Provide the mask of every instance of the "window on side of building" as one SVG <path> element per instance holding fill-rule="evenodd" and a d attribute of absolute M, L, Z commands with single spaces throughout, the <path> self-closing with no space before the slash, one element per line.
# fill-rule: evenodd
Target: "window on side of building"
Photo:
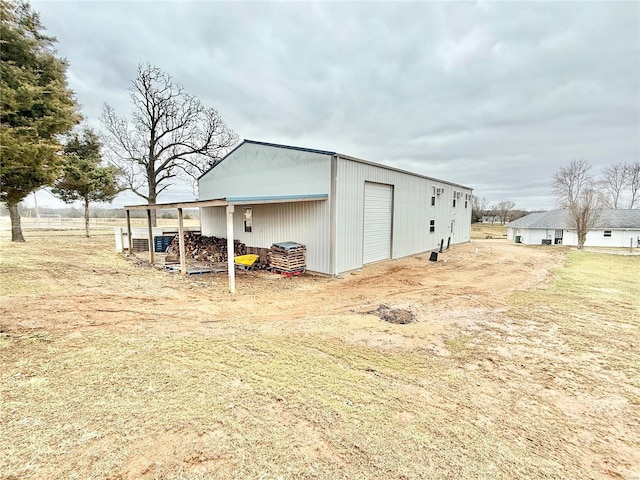
<path fill-rule="evenodd" d="M 431 205 L 434 206 L 435 206 L 436 202 L 436 198 L 437 197 L 433 196 L 431 198 Z"/>
<path fill-rule="evenodd" d="M 466 210 L 468 207 L 468 202 L 469 201 L 465 200 L 464 207 Z"/>
<path fill-rule="evenodd" d="M 456 198 L 454 198 L 453 201 L 453 207 L 456 207 Z"/>
<path fill-rule="evenodd" d="M 429 232 L 431 233 L 435 232 L 435 220 L 430 220 L 430 225 Z"/>
<path fill-rule="evenodd" d="M 612 235 L 612 231 L 610 230 L 604 230 L 604 237 L 611 237 Z"/>
<path fill-rule="evenodd" d="M 243 215 L 244 232 L 248 233 L 252 232 L 252 208 L 250 207 L 248 208 L 244 208 Z"/>

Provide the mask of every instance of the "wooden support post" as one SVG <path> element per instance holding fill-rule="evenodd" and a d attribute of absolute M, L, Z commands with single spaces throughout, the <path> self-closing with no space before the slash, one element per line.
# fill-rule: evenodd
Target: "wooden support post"
<path fill-rule="evenodd" d="M 129 255 L 133 255 L 133 247 L 132 234 L 131 225 L 130 210 L 126 210 L 127 231 L 128 247 L 128 251 Z"/>
<path fill-rule="evenodd" d="M 183 215 L 183 208 L 178 208 L 178 229 L 179 241 L 180 263 L 180 270 L 182 275 L 186 275 L 186 257 L 184 236 Z"/>
<path fill-rule="evenodd" d="M 231 294 L 235 294 L 235 279 L 234 246 L 233 231 L 234 209 L 234 205 L 230 204 L 226 206 L 227 226 L 227 244 L 228 266 L 229 287 L 229 291 Z"/>
<path fill-rule="evenodd" d="M 118 228 L 120 237 L 120 241 L 121 249 L 122 253 L 124 253 L 126 246 L 125 248 L 124 237 L 125 236 L 124 229 L 119 227 Z"/>
<path fill-rule="evenodd" d="M 149 255 L 149 261 L 153 266 L 155 259 L 154 250 L 153 235 L 151 215 L 151 209 L 147 209 L 148 233 Z"/>

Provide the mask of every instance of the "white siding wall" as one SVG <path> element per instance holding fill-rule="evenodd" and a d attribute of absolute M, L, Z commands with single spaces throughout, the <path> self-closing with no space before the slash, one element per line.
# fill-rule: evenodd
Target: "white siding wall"
<path fill-rule="evenodd" d="M 450 235 L 452 244 L 470 241 L 471 203 L 464 207 L 464 194 L 472 191 L 440 182 L 355 161 L 339 158 L 337 164 L 336 205 L 336 273 L 359 268 L 363 265 L 364 181 L 393 185 L 394 194 L 393 206 L 392 258 L 398 258 L 437 248 L 438 243 L 444 238 L 445 247 Z M 445 192 L 436 196 L 436 206 L 431 206 L 432 186 L 443 188 Z M 455 208 L 452 205 L 454 189 L 463 193 Z M 429 233 L 429 220 L 435 220 L 435 233 Z M 454 230 L 451 236 L 451 223 L 454 219 Z"/>
<path fill-rule="evenodd" d="M 288 195 L 330 194 L 331 156 L 310 152 L 245 143 L 199 180 L 199 199 L 203 200 L 230 197 L 254 197 Z"/>
<path fill-rule="evenodd" d="M 253 206 L 253 233 L 243 233 L 242 206 L 236 206 L 234 233 L 235 238 L 251 246 L 270 247 L 273 242 L 292 241 L 307 244 L 308 270 L 335 274 L 362 267 L 363 263 L 364 182 L 369 181 L 393 186 L 392 258 L 399 258 L 437 248 L 442 239 L 445 245 L 451 236 L 451 244 L 470 241 L 471 203 L 465 208 L 465 194 L 472 191 L 445 183 L 342 158 L 337 159 L 335 203 L 336 239 L 336 255 L 334 272 L 330 267 L 331 195 L 331 155 L 245 143 L 199 181 L 200 199 L 212 199 L 228 197 L 257 197 L 291 195 L 328 194 L 328 201 Z M 204 235 L 226 236 L 225 214 L 224 208 L 203 208 L 201 214 L 202 227 Z M 444 192 L 436 196 L 436 206 L 431 206 L 432 187 L 442 188 Z M 463 193 L 454 209 L 452 205 L 454 189 Z M 435 220 L 435 232 L 430 233 L 430 220 Z"/>
<path fill-rule="evenodd" d="M 263 205 L 239 205 L 235 207 L 234 220 L 234 238 L 250 246 L 268 248 L 274 243 L 286 241 L 291 241 L 303 244 L 307 247 L 307 269 L 316 272 L 330 274 L 329 259 L 329 201 L 315 201 L 311 202 L 288 203 Z M 202 235 L 226 238 L 226 207 L 210 207 L 201 209 Z M 243 211 L 244 207 L 251 207 L 253 222 L 252 232 L 244 232 L 243 217 Z M 327 224 L 327 229 L 321 226 Z"/>
<path fill-rule="evenodd" d="M 525 244 L 536 245 L 542 245 L 542 239 L 551 240 L 552 245 L 555 240 L 555 229 L 524 229 L 520 231 L 523 233 L 515 233 L 522 236 L 521 242 Z M 563 237 L 563 244 L 565 239 Z"/>
<path fill-rule="evenodd" d="M 588 232 L 586 240 L 585 246 L 612 247 L 629 247 L 631 239 L 633 242 L 633 246 L 636 247 L 636 239 L 640 234 L 640 230 L 612 230 L 611 237 L 604 237 L 604 230 L 596 230 Z M 519 234 L 522 238 L 522 243 L 533 245 L 541 245 L 543 239 L 549 239 L 554 243 L 555 229 L 540 229 L 517 227 L 510 227 L 508 238 L 513 239 Z M 563 245 L 573 246 L 577 246 L 577 235 L 575 231 L 565 229 L 563 232 Z"/>
<path fill-rule="evenodd" d="M 199 180 L 200 199 L 212 199 L 230 197 L 261 197 L 291 195 L 330 194 L 331 176 L 331 156 L 312 152 L 245 143 Z M 234 216 L 234 238 L 250 246 L 268 248 L 275 242 L 291 241 L 307 245 L 307 269 L 329 275 L 330 229 L 330 199 L 326 201 L 236 206 Z M 202 234 L 210 236 L 226 237 L 226 215 L 224 207 L 201 208 Z M 253 228 L 251 233 L 243 232 L 243 207 L 253 207 Z"/>
<path fill-rule="evenodd" d="M 595 230 L 588 232 L 585 244 L 586 247 L 594 246 L 605 247 L 629 247 L 631 239 L 633 241 L 633 245 L 635 248 L 637 236 L 640 235 L 640 230 L 612 230 L 611 237 L 604 237 L 604 230 Z M 577 245 L 577 235 L 575 231 L 569 231 L 565 230 L 564 235 L 564 244 L 575 246 Z"/>

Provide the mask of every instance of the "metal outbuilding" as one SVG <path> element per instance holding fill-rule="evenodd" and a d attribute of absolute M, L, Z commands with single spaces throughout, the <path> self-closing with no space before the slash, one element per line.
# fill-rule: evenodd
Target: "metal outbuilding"
<path fill-rule="evenodd" d="M 178 235 L 180 256 L 180 270 L 182 274 L 186 273 L 187 264 L 186 259 L 184 233 L 185 233 L 183 212 L 184 208 L 216 208 L 223 212 L 225 219 L 225 227 L 223 236 L 227 241 L 227 252 L 234 252 L 234 239 L 238 237 L 234 236 L 234 217 L 236 206 L 241 208 L 246 205 L 255 206 L 267 204 L 288 204 L 304 202 L 326 201 L 327 195 L 321 194 L 317 195 L 304 195 L 282 196 L 267 198 L 245 197 L 234 197 L 186 202 L 125 206 L 127 225 L 126 229 L 127 233 L 128 253 L 133 252 L 133 239 L 130 212 L 136 210 L 145 210 L 147 214 L 147 237 L 149 257 L 149 261 L 152 265 L 155 260 L 154 245 L 154 234 L 152 224 L 152 210 L 165 209 L 176 209 L 178 213 Z M 233 261 L 228 261 L 229 291 L 235 294 L 235 266 Z"/>
<path fill-rule="evenodd" d="M 234 238 L 250 246 L 267 248 L 277 242 L 294 241 L 307 246 L 307 270 L 332 275 L 359 268 L 365 264 L 381 260 L 399 258 L 435 249 L 442 246 L 470 241 L 471 203 L 472 188 L 374 163 L 334 152 L 245 140 L 198 180 L 200 198 L 225 199 L 224 203 L 200 204 L 202 235 L 225 237 L 231 221 Z M 229 218 L 228 205 L 238 206 L 234 211 Z"/>

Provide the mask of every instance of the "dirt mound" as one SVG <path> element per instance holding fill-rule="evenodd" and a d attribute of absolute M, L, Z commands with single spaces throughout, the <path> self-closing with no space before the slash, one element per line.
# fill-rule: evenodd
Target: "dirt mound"
<path fill-rule="evenodd" d="M 386 305 L 380 304 L 377 309 L 367 312 L 375 315 L 387 322 L 397 324 L 407 324 L 413 322 L 415 319 L 414 314 L 410 311 L 402 309 L 393 309 Z"/>

